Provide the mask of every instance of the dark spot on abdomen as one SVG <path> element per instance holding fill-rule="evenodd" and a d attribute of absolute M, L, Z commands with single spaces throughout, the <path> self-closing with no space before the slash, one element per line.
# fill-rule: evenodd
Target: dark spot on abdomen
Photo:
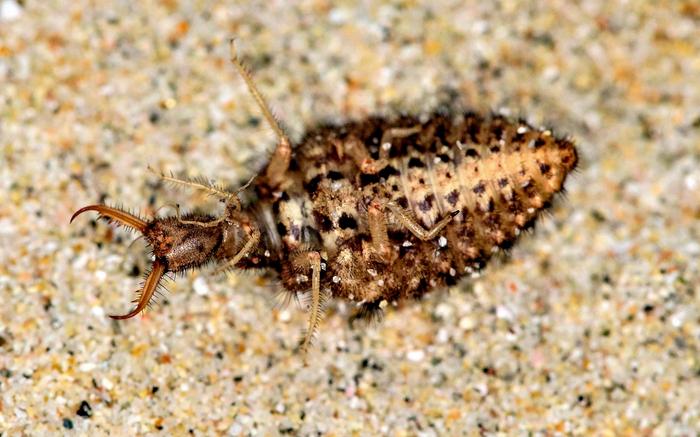
<path fill-rule="evenodd" d="M 386 165 L 383 169 L 379 171 L 378 175 L 380 178 L 387 179 L 391 176 L 394 175 L 398 175 L 400 174 L 398 170 L 394 167 L 390 165 Z"/>
<path fill-rule="evenodd" d="M 503 126 L 499 125 L 501 124 L 497 124 L 492 126 L 491 132 L 493 136 L 497 139 L 501 139 L 504 131 Z M 499 120 L 494 120 L 495 123 Z"/>
<path fill-rule="evenodd" d="M 472 119 L 468 120 L 469 124 L 467 130 L 468 135 L 470 140 L 474 143 L 478 143 L 479 139 L 478 140 L 478 135 L 480 131 L 480 125 L 481 121 L 476 116 Z"/>
<path fill-rule="evenodd" d="M 344 178 L 343 174 L 337 171 L 333 170 L 329 171 L 328 170 L 327 177 L 328 179 L 335 180 L 339 180 L 344 179 Z"/>
<path fill-rule="evenodd" d="M 319 174 L 314 177 L 308 182 L 304 185 L 304 187 L 309 194 L 312 194 L 317 192 L 318 186 L 323 178 L 323 176 Z"/>
<path fill-rule="evenodd" d="M 338 222 L 340 228 L 343 229 L 356 229 L 357 227 L 357 222 L 355 218 L 346 213 L 343 213 L 340 218 Z"/>
<path fill-rule="evenodd" d="M 424 200 L 418 203 L 418 206 L 421 211 L 426 212 L 431 210 L 433 205 L 433 202 L 435 198 L 434 194 L 428 194 L 424 199 Z"/>
<path fill-rule="evenodd" d="M 322 232 L 330 232 L 333 228 L 333 223 L 331 219 L 327 216 L 319 212 L 314 210 L 313 212 L 314 218 L 319 227 Z"/>
<path fill-rule="evenodd" d="M 298 162 L 295 158 L 291 158 L 293 159 L 290 159 L 290 163 L 288 169 L 290 172 L 294 172 L 299 170 L 299 167 Z"/>
<path fill-rule="evenodd" d="M 370 184 L 377 183 L 381 180 L 377 174 L 366 174 L 364 173 L 360 175 L 360 183 L 363 187 Z"/>
<path fill-rule="evenodd" d="M 285 225 L 281 222 L 278 222 L 276 226 L 278 232 L 280 236 L 285 236 L 287 233 L 287 229 Z"/>
<path fill-rule="evenodd" d="M 455 206 L 456 206 L 457 202 L 459 198 L 460 194 L 458 190 L 453 190 L 447 195 L 446 199 L 450 205 Z"/>
<path fill-rule="evenodd" d="M 425 165 L 420 159 L 416 157 L 412 157 L 408 162 L 408 168 L 423 168 L 426 166 Z"/>

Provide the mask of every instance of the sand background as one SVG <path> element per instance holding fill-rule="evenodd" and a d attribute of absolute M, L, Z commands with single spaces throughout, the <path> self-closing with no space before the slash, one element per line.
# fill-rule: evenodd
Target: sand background
<path fill-rule="evenodd" d="M 700 415 L 700 7 L 696 1 L 479 2 L 475 1 L 337 2 L 326 1 L 221 3 L 202 1 L 121 2 L 0 0 L 0 337 L 0 435 L 339 435 L 698 435 Z M 453 94 L 477 110 L 502 109 L 576 138 L 582 159 L 580 171 L 568 182 L 568 197 L 512 252 L 510 261 L 491 264 L 481 277 L 386 314 L 384 324 L 366 329 L 348 328 L 349 306 L 333 304 L 307 366 L 293 350 L 306 317 L 300 310 L 273 310 L 274 285 L 249 274 L 224 278 L 197 271 L 171 284 L 165 301 L 146 316 L 117 324 L 105 315 L 125 311 L 147 262 L 142 244 L 128 245 L 133 236 L 83 216 L 69 227 L 68 218 L 79 206 L 104 200 L 152 214 L 165 203 L 197 204 L 198 198 L 163 186 L 145 169 L 150 166 L 235 184 L 250 177 L 275 142 L 243 83 L 227 60 L 227 38 L 238 36 L 240 53 L 255 73 L 255 79 L 295 138 L 318 120 L 359 118 L 375 112 L 428 111 Z"/>

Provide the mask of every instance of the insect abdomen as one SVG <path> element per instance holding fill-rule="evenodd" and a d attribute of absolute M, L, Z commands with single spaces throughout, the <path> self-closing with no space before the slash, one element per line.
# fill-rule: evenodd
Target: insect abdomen
<path fill-rule="evenodd" d="M 460 211 L 450 226 L 458 239 L 463 240 L 468 253 L 490 251 L 492 247 L 509 246 L 521 230 L 529 225 L 540 210 L 549 205 L 553 196 L 561 190 L 566 176 L 576 165 L 577 157 L 574 145 L 568 140 L 554 137 L 550 131 L 535 129 L 523 122 L 512 122 L 502 117 L 486 118 L 468 114 L 455 120 L 435 117 L 421 126 L 421 132 L 412 137 L 399 140 L 389 146 L 398 155 L 390 160 L 390 166 L 399 170 L 382 181 L 393 200 L 413 212 L 422 225 L 429 228 L 451 211 Z"/>
<path fill-rule="evenodd" d="M 531 225 L 540 211 L 548 206 L 553 196 L 561 190 L 566 176 L 576 164 L 576 150 L 569 140 L 554 137 L 550 131 L 535 129 L 523 122 L 514 122 L 499 116 L 488 118 L 469 113 L 453 118 L 436 115 L 422 121 L 417 118 L 405 117 L 397 120 L 373 119 L 309 133 L 296 152 L 305 189 L 313 202 L 314 225 L 319 231 L 324 248 L 331 256 L 329 268 L 333 269 L 333 254 L 351 247 L 353 279 L 378 289 L 368 295 L 392 297 L 419 295 L 460 276 L 471 268 L 481 268 L 496 250 L 512 246 L 522 230 Z M 367 207 L 375 199 L 393 202 L 414 216 L 420 225 L 428 230 L 452 211 L 460 211 L 438 237 L 430 241 L 420 241 L 391 213 L 385 214 L 391 246 L 399 255 L 392 265 L 374 265 L 366 250 L 369 233 Z M 378 290 L 380 286 L 386 288 L 386 294 Z M 407 271 L 416 273 L 407 279 Z"/>

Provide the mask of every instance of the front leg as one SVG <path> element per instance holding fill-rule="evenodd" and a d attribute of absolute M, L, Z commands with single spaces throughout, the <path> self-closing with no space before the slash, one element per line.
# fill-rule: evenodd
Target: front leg
<path fill-rule="evenodd" d="M 250 236 L 246 242 L 238 252 L 229 260 L 215 271 L 217 274 L 223 271 L 226 271 L 233 268 L 246 256 L 257 246 L 260 241 L 261 235 L 260 231 L 256 228 L 253 228 L 251 232 Z"/>

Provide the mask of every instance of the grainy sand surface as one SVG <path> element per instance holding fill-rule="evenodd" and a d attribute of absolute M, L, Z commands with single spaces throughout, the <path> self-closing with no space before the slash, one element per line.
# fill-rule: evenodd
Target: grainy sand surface
<path fill-rule="evenodd" d="M 124 2 L 0 0 L 0 435 L 386 435 L 698 435 L 700 421 L 700 6 L 696 1 L 616 1 L 480 2 L 476 1 L 372 2 L 283 1 L 230 4 L 202 1 Z M 133 236 L 83 215 L 70 227 L 67 220 L 79 206 L 104 200 L 152 214 L 164 204 L 198 205 L 196 196 L 160 185 L 147 166 L 235 183 L 252 176 L 275 141 L 227 57 L 227 39 L 234 35 L 260 86 L 296 138 L 318 120 L 342 120 L 379 112 L 426 112 L 455 93 L 477 110 L 503 109 L 576 138 L 582 158 L 581 170 L 569 180 L 566 200 L 511 252 L 510 261 L 491 264 L 480 277 L 388 312 L 381 326 L 349 329 L 350 306 L 334 303 L 306 365 L 293 350 L 306 319 L 303 311 L 273 309 L 274 284 L 251 275 L 221 277 L 198 271 L 171 283 L 165 301 L 144 317 L 116 323 L 105 314 L 125 312 L 148 261 L 142 243 L 128 247 Z"/>

